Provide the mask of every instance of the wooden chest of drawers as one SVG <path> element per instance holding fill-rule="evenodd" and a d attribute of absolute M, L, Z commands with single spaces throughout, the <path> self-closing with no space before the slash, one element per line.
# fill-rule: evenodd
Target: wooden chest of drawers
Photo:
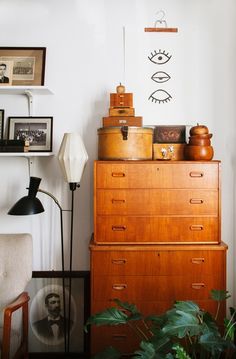
<path fill-rule="evenodd" d="M 169 309 L 176 300 L 192 300 L 198 303 L 201 308 L 215 314 L 218 304 L 210 299 L 210 290 L 215 289 L 226 289 L 226 254 L 227 246 L 221 242 L 220 234 L 221 228 L 220 214 L 221 210 L 220 187 L 220 161 L 203 162 L 183 161 L 95 161 L 94 170 L 94 239 L 90 245 L 91 261 L 91 310 L 92 314 L 114 305 L 113 299 L 118 298 L 123 301 L 134 303 L 143 314 L 160 314 Z M 138 341 L 126 326 L 93 328 L 91 332 L 91 352 L 95 353 L 111 345 L 125 353 L 131 352 L 138 347 Z M 225 304 L 220 310 L 220 323 L 225 316 Z"/>
<path fill-rule="evenodd" d="M 92 244 L 90 248 L 91 254 L 91 312 L 95 313 L 113 305 L 112 299 L 116 298 L 136 304 L 143 314 L 159 314 L 170 308 L 176 300 L 194 300 L 204 309 L 209 311 L 214 315 L 216 311 L 216 303 L 210 299 L 210 289 L 225 289 L 226 281 L 226 252 L 227 246 L 223 244 L 217 245 L 106 245 L 100 246 Z M 128 328 L 120 326 L 118 327 L 93 327 L 91 349 L 93 353 L 101 350 L 108 345 L 112 345 L 123 352 L 131 351 L 138 345 L 134 335 L 130 333 Z M 221 309 L 221 321 L 225 314 L 224 305 Z"/>
<path fill-rule="evenodd" d="M 96 244 L 143 244 L 147 243 L 154 244 L 180 243 L 193 244 L 215 244 L 220 242 L 220 161 L 203 162 L 175 161 L 158 162 L 154 161 L 95 161 L 94 176 L 94 239 Z"/>

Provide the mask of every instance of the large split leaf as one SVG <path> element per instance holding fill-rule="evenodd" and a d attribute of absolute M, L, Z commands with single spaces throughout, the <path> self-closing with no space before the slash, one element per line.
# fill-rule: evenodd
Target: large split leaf
<path fill-rule="evenodd" d="M 88 324 L 89 325 L 95 325 L 99 326 L 104 325 L 118 325 L 127 323 L 128 317 L 123 311 L 114 307 L 111 307 L 101 312 L 91 316 L 87 321 L 85 327 L 85 331 L 87 331 Z"/>

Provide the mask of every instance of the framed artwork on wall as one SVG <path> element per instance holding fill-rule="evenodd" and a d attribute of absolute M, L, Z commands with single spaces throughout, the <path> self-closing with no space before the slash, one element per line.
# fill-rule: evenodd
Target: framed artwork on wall
<path fill-rule="evenodd" d="M 63 298 L 62 275 L 62 271 L 44 271 L 42 272 L 33 272 L 33 276 L 31 281 L 27 288 L 30 297 L 29 312 L 29 353 L 51 353 L 52 355 L 56 353 L 63 353 L 64 349 Z M 89 349 L 87 334 L 84 331 L 84 325 L 89 315 L 89 271 L 73 271 L 71 275 L 72 290 L 71 295 L 71 307 L 70 326 L 71 330 L 70 335 L 70 353 L 81 355 L 82 359 Z M 68 308 L 68 285 L 69 279 L 66 271 L 65 276 L 65 290 L 66 308 Z M 57 312 L 57 332 L 51 321 L 50 314 L 52 311 Z M 68 314 L 66 311 L 66 317 L 68 320 Z"/>
<path fill-rule="evenodd" d="M 4 110 L 2 109 L 0 109 L 0 139 L 3 139 L 4 125 Z"/>
<path fill-rule="evenodd" d="M 44 86 L 45 71 L 46 51 L 46 47 L 0 47 L 0 85 L 27 86 Z"/>
<path fill-rule="evenodd" d="M 8 117 L 8 139 L 11 139 L 28 141 L 29 147 L 30 152 L 52 152 L 53 127 L 53 117 L 44 117 L 38 116 L 34 117 L 30 116 L 31 117 Z"/>

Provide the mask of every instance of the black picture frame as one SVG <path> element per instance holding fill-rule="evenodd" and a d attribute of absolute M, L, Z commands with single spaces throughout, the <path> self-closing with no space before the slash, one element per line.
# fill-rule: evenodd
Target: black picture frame
<path fill-rule="evenodd" d="M 29 117 L 25 116 L 20 117 L 8 117 L 8 139 L 23 140 L 28 142 L 29 148 L 29 152 L 52 152 L 53 130 L 53 116 L 31 116 Z"/>
<path fill-rule="evenodd" d="M 45 76 L 46 50 L 46 47 L 0 47 L 0 64 L 7 64 L 7 69 L 10 68 L 12 72 L 7 74 L 9 79 L 8 83 L 4 83 L 1 85 L 24 86 L 44 86 Z"/>
<path fill-rule="evenodd" d="M 4 129 L 4 109 L 0 109 L 0 140 L 3 139 Z"/>
<path fill-rule="evenodd" d="M 55 341 L 50 338 L 42 337 L 37 331 L 37 327 L 34 326 L 38 315 L 38 320 L 43 318 L 45 303 L 45 295 L 52 291 L 60 295 L 61 303 L 61 308 L 63 311 L 62 280 L 63 275 L 62 271 L 34 271 L 32 275 L 31 281 L 27 288 L 30 297 L 29 308 L 29 349 L 30 357 L 44 357 L 47 352 L 47 357 L 63 357 L 64 349 L 64 342 L 63 338 Z M 71 272 L 67 271 L 64 274 L 66 289 L 70 277 L 72 286 L 71 295 L 71 319 L 73 320 L 73 324 L 70 339 L 70 351 L 69 356 L 80 358 L 89 358 L 89 335 L 84 332 L 84 325 L 90 314 L 90 271 L 75 271 Z"/>

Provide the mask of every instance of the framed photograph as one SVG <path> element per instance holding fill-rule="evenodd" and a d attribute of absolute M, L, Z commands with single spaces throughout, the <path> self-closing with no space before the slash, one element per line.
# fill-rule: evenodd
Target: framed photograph
<path fill-rule="evenodd" d="M 11 139 L 28 141 L 29 151 L 34 152 L 52 152 L 53 124 L 53 117 L 43 117 L 37 116 L 39 117 L 8 117 L 8 139 Z"/>
<path fill-rule="evenodd" d="M 0 139 L 3 139 L 4 125 L 4 110 L 2 109 L 0 109 Z"/>
<path fill-rule="evenodd" d="M 0 47 L 0 84 L 18 86 L 43 86 L 44 84 L 45 71 L 46 49 L 45 47 Z"/>
<path fill-rule="evenodd" d="M 30 297 L 29 308 L 29 353 L 53 353 L 64 353 L 64 317 L 68 322 L 68 305 L 69 291 L 68 287 L 69 281 L 69 276 L 65 277 L 65 288 L 66 314 L 64 311 L 62 277 L 62 272 L 58 271 L 46 271 L 42 272 L 33 272 L 33 276 L 31 281 L 27 288 Z M 71 301 L 70 330 L 70 353 L 77 354 L 78 357 L 84 358 L 89 349 L 89 343 L 88 336 L 84 331 L 84 325 L 89 315 L 89 271 L 73 271 L 71 275 Z M 55 319 L 57 322 L 55 325 Z"/>

